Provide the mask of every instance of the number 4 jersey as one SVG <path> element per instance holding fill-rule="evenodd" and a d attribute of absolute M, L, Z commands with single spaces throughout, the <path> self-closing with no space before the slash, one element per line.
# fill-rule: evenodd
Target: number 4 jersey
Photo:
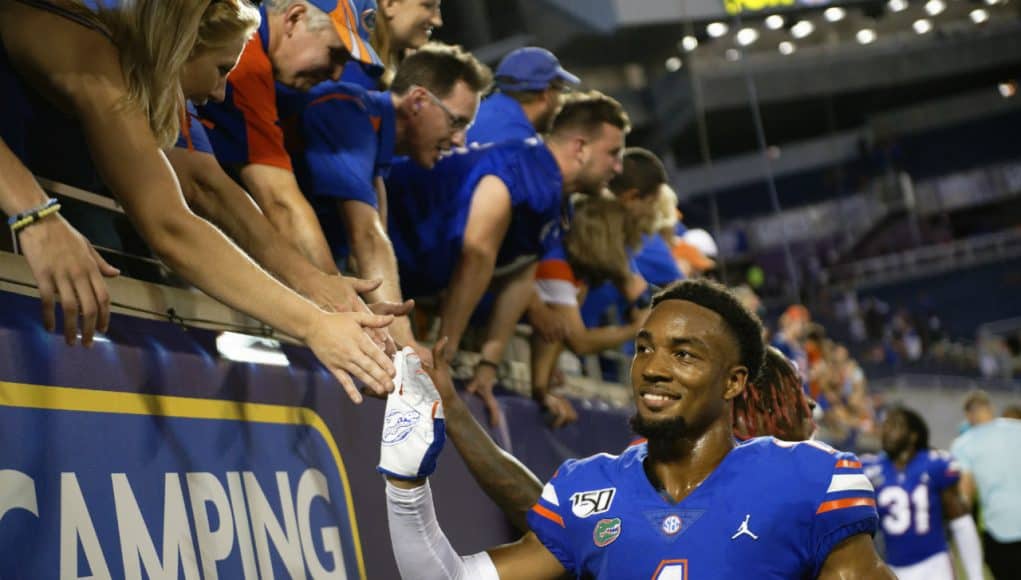
<path fill-rule="evenodd" d="M 766 437 L 746 441 L 732 450 L 702 484 L 680 502 L 669 501 L 651 485 L 643 469 L 647 444 L 634 445 L 619 456 L 603 455 L 565 462 L 547 485 L 529 515 L 530 527 L 567 570 L 578 576 L 608 579 L 696 580 L 746 578 L 815 578 L 834 546 L 853 535 L 876 532 L 877 519 L 873 489 L 855 457 L 816 442 L 792 443 Z"/>
<path fill-rule="evenodd" d="M 887 454 L 863 457 L 864 471 L 875 487 L 881 526 L 885 538 L 887 563 L 896 567 L 911 566 L 948 549 L 943 526 L 941 493 L 959 480 L 960 473 L 956 463 L 946 451 L 928 450 L 920 451 L 909 461 L 904 471 L 899 471 Z"/>

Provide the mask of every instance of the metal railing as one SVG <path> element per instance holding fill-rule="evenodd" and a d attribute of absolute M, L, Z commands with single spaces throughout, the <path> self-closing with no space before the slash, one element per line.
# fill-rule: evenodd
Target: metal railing
<path fill-rule="evenodd" d="M 848 264 L 838 266 L 830 270 L 830 283 L 843 289 L 861 289 L 924 277 L 960 269 L 1021 257 L 1021 231 L 1008 230 L 939 244 L 917 248 L 898 253 L 871 258 Z"/>

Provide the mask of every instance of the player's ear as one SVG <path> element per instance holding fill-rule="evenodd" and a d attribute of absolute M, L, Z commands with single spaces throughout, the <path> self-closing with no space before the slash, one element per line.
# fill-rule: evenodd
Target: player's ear
<path fill-rule="evenodd" d="M 744 390 L 747 384 L 748 376 L 748 368 L 742 365 L 730 368 L 724 390 L 724 400 L 732 400 L 741 394 Z"/>

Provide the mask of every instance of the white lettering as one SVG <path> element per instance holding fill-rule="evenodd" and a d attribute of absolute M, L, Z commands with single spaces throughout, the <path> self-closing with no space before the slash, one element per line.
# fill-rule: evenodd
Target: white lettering
<path fill-rule="evenodd" d="M 14 470 L 0 470 L 0 520 L 9 511 L 15 509 L 23 509 L 38 517 L 38 506 L 34 480 L 22 472 Z"/>
<path fill-rule="evenodd" d="M 324 579 L 331 580 L 346 580 L 347 576 L 343 564 L 342 551 L 338 529 L 334 527 L 324 528 L 322 534 L 324 549 L 331 555 L 334 566 L 332 570 L 326 570 L 316 552 L 310 524 L 313 499 L 321 496 L 328 504 L 330 499 L 327 479 L 318 469 L 307 469 L 300 478 L 297 491 L 297 509 L 300 535 L 306 561 L 310 574 L 314 580 Z"/>
<path fill-rule="evenodd" d="M 186 478 L 190 502 L 195 523 L 196 537 L 202 567 L 203 577 L 209 580 L 216 580 L 218 575 L 216 562 L 227 558 L 233 549 L 234 541 L 234 528 L 231 510 L 226 491 L 216 476 L 210 473 L 187 473 Z M 211 520 L 207 504 L 212 504 L 219 524 L 215 532 L 211 528 Z"/>
<path fill-rule="evenodd" d="M 228 472 L 227 476 L 230 499 L 233 509 L 235 529 L 237 533 L 238 545 L 243 567 L 243 577 L 247 580 L 258 580 L 258 576 L 247 511 L 241 477 L 238 472 Z"/>
<path fill-rule="evenodd" d="M 111 576 L 77 479 L 74 473 L 61 473 L 60 524 L 60 580 L 109 580 Z M 79 560 L 77 548 L 80 540 L 86 562 L 91 571 L 91 576 L 80 577 L 78 567 Z"/>
<path fill-rule="evenodd" d="M 268 539 L 279 554 L 291 578 L 305 578 L 305 572 L 292 494 L 286 472 L 277 472 L 276 477 L 279 490 L 280 502 L 286 533 L 282 528 L 273 511 L 254 474 L 250 472 L 243 472 L 244 486 L 248 502 L 259 565 L 263 578 L 273 580 L 272 562 Z"/>
<path fill-rule="evenodd" d="M 129 580 L 141 580 L 143 566 L 148 578 L 175 580 L 179 577 L 178 570 L 179 564 L 187 580 L 199 580 L 198 566 L 187 517 L 180 480 L 176 473 L 166 473 L 165 480 L 163 542 L 162 565 L 126 474 L 118 473 L 111 475 L 125 576 Z"/>

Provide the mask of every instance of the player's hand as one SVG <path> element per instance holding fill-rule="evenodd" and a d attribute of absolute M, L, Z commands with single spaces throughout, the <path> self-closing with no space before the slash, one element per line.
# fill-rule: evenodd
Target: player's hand
<path fill-rule="evenodd" d="M 423 360 L 423 367 L 429 376 L 441 397 L 445 400 L 452 396 L 456 396 L 456 390 L 453 383 L 449 364 L 444 360 L 443 355 L 444 349 L 448 341 L 447 337 L 443 337 L 434 344 L 430 357 L 433 361 L 432 365 L 426 365 Z"/>
<path fill-rule="evenodd" d="M 491 427 L 497 427 L 503 424 L 503 415 L 500 406 L 493 393 L 493 389 L 498 379 L 497 369 L 490 365 L 486 364 L 476 366 L 475 374 L 473 378 L 466 387 L 466 391 L 479 397 L 485 405 L 490 421 Z"/>
<path fill-rule="evenodd" d="M 63 311 L 64 337 L 68 345 L 75 345 L 80 315 L 82 344 L 90 347 L 96 330 L 104 333 L 108 329 L 110 317 L 110 299 L 104 277 L 118 276 L 120 271 L 106 262 L 83 236 L 75 230 L 58 214 L 46 218 L 22 230 L 18 235 L 21 248 L 38 286 L 42 308 L 43 323 L 48 332 L 55 329 L 55 303 L 58 297 Z"/>
<path fill-rule="evenodd" d="M 351 377 L 362 382 L 368 390 L 380 394 L 390 392 L 393 388 L 392 378 L 395 374 L 394 364 L 381 348 L 369 338 L 365 331 L 383 329 L 393 322 L 393 317 L 357 312 L 342 313 L 324 313 L 314 321 L 305 336 L 305 342 L 317 357 L 338 380 L 354 403 L 361 403 L 363 399 Z"/>
<path fill-rule="evenodd" d="M 550 393 L 546 393 L 540 402 L 547 419 L 548 424 L 554 429 L 558 429 L 574 422 L 578 419 L 577 413 L 572 404 L 566 399 Z"/>
<path fill-rule="evenodd" d="M 564 340 L 567 334 L 568 327 L 567 320 L 554 309 L 544 304 L 532 307 L 528 309 L 529 323 L 540 338 L 549 343 L 558 343 Z"/>
<path fill-rule="evenodd" d="M 435 470 L 436 460 L 445 441 L 444 415 L 440 397 L 432 378 L 449 381 L 449 370 L 440 371 L 424 369 L 419 358 L 412 349 L 406 347 L 396 354 L 394 361 L 397 373 L 394 381 L 397 387 L 388 397 L 381 439 L 380 460 L 377 470 L 389 477 L 404 480 L 419 480 L 428 476 Z"/>

